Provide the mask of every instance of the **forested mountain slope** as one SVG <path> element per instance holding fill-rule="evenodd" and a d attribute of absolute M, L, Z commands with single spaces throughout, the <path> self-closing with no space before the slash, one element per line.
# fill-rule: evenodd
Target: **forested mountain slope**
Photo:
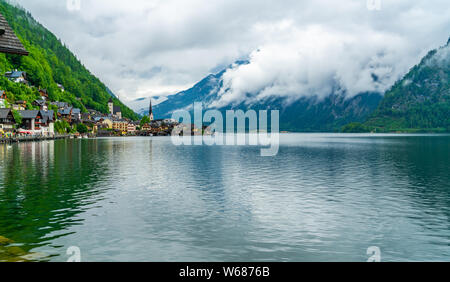
<path fill-rule="evenodd" d="M 383 99 L 378 108 L 365 124 L 371 130 L 382 132 L 403 131 L 430 131 L 441 132 L 446 131 L 450 133 L 450 38 L 448 43 L 444 46 L 436 50 L 430 51 L 422 60 L 419 64 L 415 66 L 385 94 Z"/>
<path fill-rule="evenodd" d="M 64 101 L 84 110 L 88 108 L 98 110 L 104 113 L 108 112 L 107 103 L 111 96 L 108 92 L 108 88 L 96 77 L 90 73 L 70 50 L 54 35 L 34 19 L 31 14 L 2 0 L 0 0 L 0 13 L 5 17 L 9 24 L 30 54 L 26 56 L 0 54 L 0 89 L 8 92 L 10 99 L 31 101 L 38 97 L 37 91 L 39 87 L 47 90 L 52 101 Z M 36 88 L 28 87 L 24 85 L 10 82 L 2 75 L 6 72 L 15 69 L 27 72 L 29 82 Z M 139 116 L 114 97 L 114 104 L 121 106 L 123 116 L 136 120 Z M 58 87 L 58 82 L 66 89 L 63 93 Z"/>

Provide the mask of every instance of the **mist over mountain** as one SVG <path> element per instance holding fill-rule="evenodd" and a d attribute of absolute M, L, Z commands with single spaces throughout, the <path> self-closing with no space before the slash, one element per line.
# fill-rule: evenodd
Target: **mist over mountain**
<path fill-rule="evenodd" d="M 377 58 L 367 63 L 367 70 L 362 72 L 348 73 L 353 67 L 342 66 L 342 74 L 347 75 L 348 81 L 339 75 L 341 71 L 332 63 L 313 74 L 296 73 L 292 75 L 281 66 L 271 64 L 276 70 L 269 71 L 277 75 L 271 76 L 266 74 L 263 67 L 259 67 L 259 50 L 246 61 L 240 61 L 215 74 L 211 74 L 189 89 L 168 97 L 167 100 L 153 107 L 156 118 L 169 118 L 175 110 L 192 110 L 193 103 L 202 102 L 206 108 L 218 109 L 222 111 L 229 109 L 280 110 L 280 129 L 286 131 L 315 132 L 340 131 L 342 126 L 354 122 L 364 122 L 368 120 L 367 124 L 382 131 L 390 131 L 411 128 L 448 128 L 450 115 L 448 103 L 449 91 L 449 44 L 443 47 L 432 51 L 406 74 L 396 79 L 402 72 L 396 72 L 386 64 L 379 63 L 386 54 L 378 53 Z M 286 70 L 292 70 L 293 66 L 287 63 Z M 145 109 L 141 114 L 147 113 L 149 109 Z M 266 86 L 267 81 L 273 81 Z"/>
<path fill-rule="evenodd" d="M 283 131 L 303 131 L 308 132 L 331 131 L 338 131 L 344 125 L 353 121 L 364 121 L 368 115 L 375 110 L 382 98 L 381 94 L 374 92 L 368 92 L 360 93 L 351 97 L 347 97 L 345 92 L 341 89 L 334 89 L 327 97 L 321 97 L 316 95 L 307 97 L 301 97 L 295 100 L 288 97 L 276 96 L 266 97 L 252 102 L 246 101 L 221 107 L 216 106 L 220 98 L 221 89 L 223 89 L 224 83 L 224 76 L 229 70 L 238 66 L 244 66 L 250 63 L 247 61 L 238 61 L 227 69 L 221 71 L 215 74 L 211 74 L 189 89 L 172 96 L 167 96 L 167 100 L 153 107 L 155 118 L 170 118 L 173 112 L 177 110 L 187 110 L 191 112 L 194 102 L 202 102 L 205 108 L 212 108 L 224 111 L 231 109 L 241 109 L 245 111 L 251 109 L 256 111 L 263 110 L 280 110 L 280 129 Z M 146 109 L 139 114 L 147 114 L 149 109 Z"/>
<path fill-rule="evenodd" d="M 153 106 L 155 106 L 167 100 L 167 97 L 160 97 L 156 96 L 154 97 L 145 97 L 133 100 L 133 101 L 126 102 L 127 106 L 128 106 L 137 113 L 141 115 L 147 115 L 149 111 L 149 105 L 151 100 Z"/>
<path fill-rule="evenodd" d="M 385 96 L 379 107 L 366 123 L 367 127 L 372 130 L 383 131 L 446 131 L 450 132 L 450 38 L 446 45 L 436 50 L 432 50 L 423 58 L 419 64 L 415 66 L 385 94 Z"/>

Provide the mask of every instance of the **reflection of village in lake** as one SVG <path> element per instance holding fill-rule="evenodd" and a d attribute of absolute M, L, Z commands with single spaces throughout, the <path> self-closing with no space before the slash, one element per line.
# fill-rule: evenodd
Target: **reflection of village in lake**
<path fill-rule="evenodd" d="M 281 136 L 279 156 L 261 160 L 259 149 L 249 146 L 174 146 L 167 137 L 76 139 L 23 143 L 0 146 L 0 261 L 33 260 L 67 261 L 67 247 L 80 246 L 83 261 L 202 261 L 210 259 L 222 261 L 256 261 L 277 260 L 300 261 L 335 261 L 337 253 L 343 261 L 365 261 L 367 246 L 379 246 L 383 252 L 383 261 L 424 260 L 444 260 L 450 253 L 447 247 L 450 194 L 448 190 L 450 149 L 449 136 L 354 136 L 334 134 L 287 134 Z"/>
<path fill-rule="evenodd" d="M 126 187 L 129 183 L 122 183 L 114 177 L 120 175 L 120 171 L 128 171 L 120 165 L 124 160 L 130 160 L 129 153 L 132 149 L 136 157 L 140 153 L 145 153 L 140 155 L 148 160 L 152 160 L 153 140 L 148 138 L 140 139 L 140 147 L 136 146 L 136 139 L 112 138 L 114 139 L 74 139 L 54 140 L 38 142 L 22 142 L 9 145 L 0 143 L 0 262 L 5 261 L 11 262 L 22 261 L 48 261 L 65 253 L 64 246 L 54 242 L 59 239 L 74 234 L 70 229 L 75 226 L 82 225 L 84 220 L 81 215 L 87 211 L 94 209 L 97 203 L 105 200 L 105 194 L 107 190 L 119 187 Z M 141 165 L 137 161 L 136 170 Z"/>
<path fill-rule="evenodd" d="M 89 154 L 96 154 L 96 140 L 91 140 L 87 143 L 76 142 L 76 140 L 61 140 L 59 141 L 28 142 L 12 145 L 0 145 L 0 219 L 0 261 L 15 261 L 48 260 L 51 253 L 36 253 L 29 251 L 35 248 L 49 244 L 54 238 L 66 235 L 68 227 L 77 223 L 76 215 L 82 212 L 88 203 L 83 201 L 87 196 L 91 202 L 101 195 L 101 191 L 95 190 L 95 181 L 101 181 L 102 172 L 107 173 L 108 167 L 98 167 L 88 159 Z"/>

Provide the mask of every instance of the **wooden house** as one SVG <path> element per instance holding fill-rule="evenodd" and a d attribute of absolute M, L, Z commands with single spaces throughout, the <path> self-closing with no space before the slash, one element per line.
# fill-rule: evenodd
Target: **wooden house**
<path fill-rule="evenodd" d="M 12 131 L 16 122 L 13 114 L 11 109 L 3 108 L 1 109 L 0 110 L 0 129 L 2 129 L 4 131 Z"/>

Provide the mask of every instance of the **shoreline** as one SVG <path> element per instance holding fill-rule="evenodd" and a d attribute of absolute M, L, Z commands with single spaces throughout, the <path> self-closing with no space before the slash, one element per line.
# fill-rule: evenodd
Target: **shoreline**
<path fill-rule="evenodd" d="M 37 142 L 53 140 L 72 139 L 76 140 L 78 139 L 82 140 L 86 139 L 90 140 L 95 139 L 122 138 L 131 138 L 154 137 L 170 137 L 170 135 L 163 135 L 149 136 L 141 135 L 119 136 L 98 136 L 86 138 L 77 137 L 73 135 L 64 135 L 60 136 L 56 136 L 52 137 L 48 136 L 25 136 L 10 138 L 0 138 L 0 144 L 10 144 L 24 142 Z M 402 136 L 450 136 L 450 133 L 350 133 L 328 132 L 284 132 L 279 135 L 320 135 L 353 136 L 360 136 L 389 137 Z"/>
<path fill-rule="evenodd" d="M 58 135 L 56 136 L 23 136 L 7 138 L 0 138 L 0 144 L 9 144 L 21 142 L 36 142 L 50 140 L 54 140 L 67 139 L 71 138 L 72 135 Z"/>

